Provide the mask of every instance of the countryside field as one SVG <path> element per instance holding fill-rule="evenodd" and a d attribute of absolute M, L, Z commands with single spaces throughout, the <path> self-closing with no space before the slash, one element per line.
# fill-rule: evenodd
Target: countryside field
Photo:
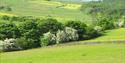
<path fill-rule="evenodd" d="M 86 41 L 93 42 L 96 41 L 94 42 L 99 41 L 107 41 L 107 40 L 111 41 L 115 40 L 113 41 L 118 40 L 125 40 L 125 28 L 120 28 L 122 29 L 116 29 L 104 31 L 106 32 L 103 34 L 103 36 L 90 40 L 88 40 Z"/>
<path fill-rule="evenodd" d="M 43 17 L 49 17 L 47 16 L 51 17 L 50 16 L 54 18 L 60 20 L 58 21 L 64 22 L 68 20 L 78 20 L 87 21 L 84 19 L 87 19 L 85 18 L 89 16 L 85 14 L 81 14 L 83 13 L 79 10 L 81 5 L 82 4 L 68 3 L 63 3 L 54 1 L 50 2 L 42 0 L 18 0 L 20 1 L 16 0 L 10 0 L 12 1 L 8 0 L 0 0 L 1 4 L 0 5 L 3 5 L 12 7 L 13 10 L 11 12 L 5 11 L 1 11 L 2 13 L 6 13 L 15 15 L 19 16 L 17 15 L 22 16 L 28 16 Z"/>
<path fill-rule="evenodd" d="M 125 0 L 0 0 L 0 63 L 125 63 L 125 8 L 124 6 Z"/>
<path fill-rule="evenodd" d="M 32 49 L 24 51 L 18 51 L 12 52 L 0 53 L 0 62 L 3 63 L 117 63 L 121 62 L 119 63 L 123 63 L 125 62 L 124 58 L 125 60 L 125 45 L 124 43 L 118 44 L 117 45 L 118 41 L 116 44 L 110 43 L 102 44 L 104 43 L 91 44 L 91 43 L 86 45 L 82 43 L 87 42 L 102 42 L 100 41 L 107 42 L 111 40 L 109 39 L 115 40 L 113 41 L 117 40 L 115 41 L 124 40 L 125 42 L 125 34 L 124 36 L 125 29 L 123 28 L 120 29 L 108 30 L 109 32 L 104 33 L 107 35 L 91 40 L 84 41 L 80 41 L 81 45 L 76 42 L 73 42 L 77 44 L 75 46 L 72 42 L 73 45 L 67 45 L 67 44 L 51 46 L 35 49 Z"/>
<path fill-rule="evenodd" d="M 44 48 L 34 49 L 25 51 L 11 52 L 5 53 L 1 53 L 0 56 L 1 63 L 125 63 L 125 45 L 123 44 L 101 44 L 99 45 L 80 45 L 64 46 L 50 47 Z"/>

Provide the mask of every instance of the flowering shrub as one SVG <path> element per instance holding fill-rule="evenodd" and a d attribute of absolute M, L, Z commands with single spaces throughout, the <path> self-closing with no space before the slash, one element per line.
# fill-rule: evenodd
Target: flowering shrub
<path fill-rule="evenodd" d="M 99 26 L 95 26 L 94 29 L 95 30 L 98 32 L 104 31 L 103 30 L 103 28 Z"/>
<path fill-rule="evenodd" d="M 69 41 L 69 40 L 66 33 L 64 32 L 66 31 L 61 31 L 59 30 L 56 34 L 56 42 L 57 44 L 61 42 L 64 42 Z"/>
<path fill-rule="evenodd" d="M 56 36 L 53 34 L 49 32 L 45 33 L 41 39 L 41 46 L 45 46 L 55 44 L 56 42 Z"/>
<path fill-rule="evenodd" d="M 77 30 L 74 29 L 69 27 L 67 27 L 65 28 L 65 32 L 66 34 L 68 39 L 72 41 L 73 40 L 78 40 L 79 36 L 78 35 Z"/>
<path fill-rule="evenodd" d="M 0 41 L 0 50 L 3 51 L 8 51 L 21 50 L 21 47 L 16 44 L 16 39 L 10 38 L 12 39 L 5 39 L 4 41 Z"/>
<path fill-rule="evenodd" d="M 74 29 L 69 27 L 67 27 L 63 30 L 65 31 L 60 31 L 60 30 L 57 32 L 56 37 L 57 43 L 61 42 L 65 42 L 78 40 L 79 36 L 78 35 L 77 30 Z"/>

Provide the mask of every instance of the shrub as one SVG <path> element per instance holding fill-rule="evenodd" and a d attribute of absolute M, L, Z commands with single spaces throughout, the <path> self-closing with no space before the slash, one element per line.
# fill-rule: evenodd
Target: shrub
<path fill-rule="evenodd" d="M 47 1 L 52 1 L 50 0 L 44 0 Z"/>
<path fill-rule="evenodd" d="M 28 21 L 24 22 L 23 24 L 21 24 L 19 28 L 21 32 L 21 37 L 24 37 L 27 41 L 25 42 L 28 42 L 29 47 L 25 47 L 27 48 L 31 48 L 40 47 L 40 33 L 38 29 L 37 24 L 35 21 Z"/>
<path fill-rule="evenodd" d="M 5 39 L 4 41 L 0 41 L 0 50 L 5 51 L 12 51 L 21 50 L 21 48 L 18 44 L 17 46 L 16 39 L 10 38 L 12 39 Z"/>
<path fill-rule="evenodd" d="M 82 36 L 84 36 L 84 39 L 88 39 L 95 38 L 101 35 L 101 31 L 99 30 L 94 29 L 94 27 L 92 26 L 88 26 L 86 29 L 86 34 Z"/>
<path fill-rule="evenodd" d="M 103 28 L 99 26 L 95 26 L 94 29 L 94 30 L 98 32 L 102 32 L 103 30 Z"/>
<path fill-rule="evenodd" d="M 108 17 L 103 17 L 102 19 L 102 17 L 98 19 L 98 21 L 97 26 L 101 26 L 104 30 L 111 29 L 115 28 L 114 23 L 112 20 L 112 18 Z"/>
<path fill-rule="evenodd" d="M 16 41 L 19 46 L 23 49 L 28 49 L 38 47 L 37 45 L 36 47 L 36 43 L 33 39 L 22 37 L 21 38 L 17 38 Z"/>
<path fill-rule="evenodd" d="M 56 44 L 56 36 L 53 34 L 49 32 L 45 33 L 41 39 L 41 46 L 45 46 L 49 45 Z"/>
<path fill-rule="evenodd" d="M 41 46 L 45 46 L 49 45 L 62 43 L 65 42 L 78 40 L 78 36 L 79 37 L 77 32 L 78 31 L 74 29 L 69 27 L 66 27 L 65 29 L 61 31 L 62 30 L 58 30 L 57 34 L 56 32 L 56 37 L 55 34 L 53 34 L 50 32 L 45 33 L 41 39 Z"/>
<path fill-rule="evenodd" d="M 8 6 L 6 7 L 6 11 L 12 11 L 12 8 Z"/>
<path fill-rule="evenodd" d="M 10 19 L 10 17 L 6 15 L 5 15 L 1 17 L 1 19 L 9 21 Z"/>
<path fill-rule="evenodd" d="M 1 34 L 0 39 L 11 38 L 16 38 L 20 37 L 20 31 L 15 24 L 11 23 L 0 23 L 0 36 Z"/>
<path fill-rule="evenodd" d="M 120 23 L 119 21 L 119 25 L 118 23 L 119 27 L 125 27 L 125 21 L 121 21 Z"/>
<path fill-rule="evenodd" d="M 119 20 L 118 25 L 120 27 L 125 27 L 125 16 L 123 17 Z"/>
<path fill-rule="evenodd" d="M 45 46 L 49 45 L 49 41 L 50 42 L 48 37 L 45 37 L 41 38 L 41 46 Z"/>
<path fill-rule="evenodd" d="M 27 39 L 23 37 L 19 37 L 21 38 L 17 38 L 16 41 L 19 46 L 23 49 L 28 49 L 29 48 Z"/>
<path fill-rule="evenodd" d="M 69 41 L 78 40 L 79 34 L 78 36 L 77 30 L 74 29 L 69 27 L 66 27 L 65 30 L 65 32 L 69 40 Z"/>
<path fill-rule="evenodd" d="M 67 27 L 63 30 L 65 31 L 60 31 L 60 30 L 57 32 L 56 37 L 57 43 L 65 42 L 78 40 L 79 36 L 78 35 L 77 30 L 74 29 L 69 27 Z"/>
<path fill-rule="evenodd" d="M 0 52 L 2 52 L 4 48 L 4 43 L 1 39 L 0 41 Z"/>
<path fill-rule="evenodd" d="M 61 31 L 59 30 L 56 34 L 56 42 L 57 44 L 69 41 L 69 37 L 68 39 L 67 35 L 65 31 Z"/>
<path fill-rule="evenodd" d="M 13 21 L 20 21 L 20 18 L 17 16 L 12 16 L 10 20 Z"/>
<path fill-rule="evenodd" d="M 22 32 L 23 34 L 23 32 L 27 32 L 29 30 L 34 29 L 38 29 L 37 24 L 36 22 L 31 20 L 28 20 L 26 21 L 21 24 L 20 25 L 19 27 Z"/>
<path fill-rule="evenodd" d="M 47 19 L 42 20 L 42 23 L 41 20 L 38 24 L 38 28 L 39 27 L 41 33 L 44 34 L 42 33 L 47 33 L 49 31 L 53 33 L 56 33 L 59 29 L 63 29 L 64 28 L 63 24 L 54 19 L 49 18 Z"/>
<path fill-rule="evenodd" d="M 68 28 L 69 27 L 76 29 L 78 33 L 79 37 L 79 39 L 83 39 L 83 35 L 85 34 L 86 30 L 85 28 L 87 27 L 86 24 L 83 23 L 79 21 L 69 21 L 65 24 Z"/>

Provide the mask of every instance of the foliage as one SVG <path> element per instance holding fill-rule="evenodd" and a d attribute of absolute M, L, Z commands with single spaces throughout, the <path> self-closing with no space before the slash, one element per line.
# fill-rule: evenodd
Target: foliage
<path fill-rule="evenodd" d="M 52 18 L 42 19 L 47 17 L 42 17 L 44 16 L 53 17 L 59 19 L 63 17 L 63 20 L 61 21 L 66 21 L 64 19 L 66 16 L 66 19 L 77 19 L 79 20 L 79 18 L 83 20 L 83 16 L 77 9 L 81 6 L 78 2 L 78 4 L 70 3 L 52 2 L 46 2 L 50 0 L 42 1 L 38 0 L 32 1 L 28 0 L 28 1 L 19 0 L 15 0 L 12 2 L 9 0 L 1 1 L 4 3 L 11 4 L 12 7 L 9 6 L 0 6 L 0 10 L 2 9 L 3 12 L 6 12 L 7 10 L 7 13 L 3 14 L 5 13 L 1 13 L 1 20 L 5 22 L 6 23 L 0 23 L 0 40 L 5 40 L 7 37 L 9 41 L 9 39 L 12 38 L 16 39 L 17 46 L 18 45 L 19 45 L 21 49 L 25 49 L 34 48 L 42 46 L 50 45 L 72 41 L 74 41 L 86 39 L 90 39 L 95 38 L 101 35 L 102 31 L 109 29 L 124 27 L 125 27 L 125 18 L 122 18 L 120 17 L 125 15 L 124 10 L 125 10 L 124 3 L 125 0 L 107 0 L 99 1 L 85 2 L 82 7 L 82 11 L 84 11 L 88 13 L 87 16 L 91 19 L 91 16 L 88 15 L 90 14 L 94 18 L 98 21 L 96 22 L 94 21 L 96 20 L 91 20 L 94 22 L 97 24 L 92 24 L 95 26 L 90 26 L 87 22 L 87 25 L 81 21 L 69 21 L 64 24 L 63 24 L 59 22 L 55 19 Z M 13 9 L 14 7 L 14 12 L 12 12 L 12 16 L 11 13 L 9 16 L 8 12 L 11 11 L 13 11 Z M 41 17 L 37 19 L 36 16 L 41 16 L 41 14 L 43 14 L 41 19 Z M 25 15 L 35 15 L 35 17 L 31 16 L 22 16 Z M 35 4 L 37 6 L 35 9 L 33 4 Z M 47 9 L 52 9 L 54 10 L 46 11 L 45 10 L 47 10 L 49 10 Z M 42 12 L 43 8 L 44 10 L 45 11 L 43 12 Z M 3 43 L 5 41 L 0 41 L 1 42 Z M 29 4 L 29 2 L 32 3 L 32 4 Z M 84 15 L 84 17 L 85 19 L 86 17 Z M 75 18 L 71 18 L 74 17 L 75 15 Z M 89 20 L 85 21 L 88 22 Z M 15 12 L 16 9 L 17 12 Z M 28 11 L 29 9 L 31 11 Z M 23 7 L 21 6 L 24 5 Z M 61 9 L 64 8 L 66 9 Z M 13 14 L 18 14 L 16 15 Z M 39 10 L 37 10 L 38 8 Z M 25 11 L 26 9 L 27 11 Z M 41 11 L 39 11 L 40 9 Z M 58 20 L 60 21 L 62 20 Z M 109 4 L 110 3 L 112 4 Z M 72 10 L 73 9 L 75 10 Z M 26 12 L 23 12 L 24 11 Z M 63 14 L 64 13 L 66 14 Z"/>
<path fill-rule="evenodd" d="M 123 16 L 118 22 L 118 26 L 121 27 L 125 27 L 125 16 Z"/>
<path fill-rule="evenodd" d="M 102 27 L 104 30 L 111 29 L 115 28 L 114 23 L 112 20 L 114 20 L 110 17 L 102 17 L 98 19 L 97 25 Z"/>
<path fill-rule="evenodd" d="M 87 34 L 83 35 L 84 39 L 90 39 L 95 38 L 101 35 L 101 31 L 96 29 L 95 30 L 93 26 L 88 26 L 86 29 L 86 33 Z"/>
<path fill-rule="evenodd" d="M 95 1 L 84 3 L 81 8 L 81 11 L 85 12 L 83 13 L 87 12 L 87 14 L 91 15 L 91 17 L 95 23 L 96 20 L 97 22 L 100 21 L 98 22 L 102 21 L 103 23 L 104 24 L 100 27 L 104 27 L 104 29 L 113 29 L 114 27 L 113 23 L 114 24 L 113 22 L 115 22 L 115 26 L 117 21 L 118 22 L 119 19 L 123 16 L 125 16 L 125 6 L 124 8 L 125 5 L 124 4 L 125 0 L 102 0 L 104 1 L 99 1 L 95 2 Z M 98 19 L 98 17 L 101 17 L 99 16 L 104 17 L 102 19 Z"/>
<path fill-rule="evenodd" d="M 56 19 L 49 18 L 47 19 L 42 20 L 42 22 L 40 21 L 38 25 L 39 29 L 42 34 L 45 33 L 47 33 L 49 31 L 53 33 L 56 33 L 59 29 L 63 29 L 63 24 L 57 21 Z"/>
<path fill-rule="evenodd" d="M 78 40 L 79 38 L 78 31 L 76 29 L 68 27 L 65 28 L 65 32 L 67 36 L 67 38 L 70 40 L 68 41 Z"/>
<path fill-rule="evenodd" d="M 95 26 L 94 29 L 95 30 L 98 32 L 102 32 L 103 30 L 103 28 L 99 26 Z"/>
<path fill-rule="evenodd" d="M 79 39 L 79 34 L 78 36 L 77 30 L 74 29 L 69 27 L 67 27 L 62 31 L 59 30 L 56 35 L 57 44 L 58 43 L 68 42 L 71 41 L 75 41 Z"/>
<path fill-rule="evenodd" d="M 9 21 L 13 22 L 11 21 L 22 22 L 23 22 L 31 20 L 38 21 L 36 20 L 41 20 L 32 16 L 14 16 L 10 15 L 10 17 L 8 13 L 8 15 L 4 14 L 6 15 L 0 16 L 1 20 Z"/>
<path fill-rule="evenodd" d="M 69 38 L 68 38 L 66 33 L 64 32 L 66 31 L 58 30 L 58 32 L 56 34 L 56 42 L 57 44 L 69 41 Z"/>
<path fill-rule="evenodd" d="M 0 10 L 8 11 L 12 11 L 12 8 L 10 6 L 6 6 L 2 5 L 1 7 L 0 5 Z"/>
<path fill-rule="evenodd" d="M 0 50 L 3 51 L 10 51 L 21 50 L 21 47 L 16 43 L 16 39 L 10 38 L 12 39 L 5 39 L 4 41 L 0 41 Z"/>
<path fill-rule="evenodd" d="M 56 32 L 56 37 L 55 34 L 53 34 L 50 32 L 45 33 L 43 36 L 42 38 L 41 36 L 41 46 L 45 46 L 49 45 L 62 43 L 72 41 L 78 40 L 79 36 L 78 38 L 77 30 L 76 30 L 72 28 L 67 27 L 63 30 L 58 30 L 57 34 Z"/>
<path fill-rule="evenodd" d="M 21 38 L 17 38 L 16 41 L 19 46 L 24 50 L 25 49 L 30 49 L 32 48 L 39 47 L 35 45 L 38 43 L 35 43 L 35 40 L 30 38 L 20 37 Z"/>
<path fill-rule="evenodd" d="M 20 31 L 17 26 L 13 23 L 0 23 L 0 39 L 12 38 L 16 38 L 20 37 Z"/>
<path fill-rule="evenodd" d="M 49 32 L 45 33 L 41 39 L 41 46 L 45 46 L 49 45 L 56 44 L 56 36 L 53 34 Z"/>
<path fill-rule="evenodd" d="M 69 21 L 65 24 L 68 28 L 69 27 L 76 29 L 78 33 L 79 37 L 79 39 L 83 39 L 83 35 L 85 34 L 86 30 L 84 29 L 88 26 L 87 25 L 79 21 Z"/>
<path fill-rule="evenodd" d="M 47 1 L 52 1 L 50 0 L 44 0 Z"/>
<path fill-rule="evenodd" d="M 96 13 L 94 14 L 101 13 L 107 15 L 111 15 L 117 17 L 121 17 L 119 16 L 124 15 L 124 8 L 125 10 L 124 5 L 124 0 L 105 0 L 101 1 L 95 2 L 94 1 L 87 3 L 83 4 L 82 8 L 81 6 L 82 11 L 87 11 L 85 10 L 89 11 L 90 14 Z M 111 4 L 111 2 L 112 2 L 112 3 Z M 88 9 L 90 10 L 87 10 Z"/>
<path fill-rule="evenodd" d="M 10 17 L 6 15 L 5 15 L 1 17 L 1 19 L 6 20 L 8 20 L 9 22 L 10 18 Z"/>
<path fill-rule="evenodd" d="M 19 28 L 21 31 L 21 36 L 23 37 L 28 41 L 26 42 L 31 42 L 32 43 L 32 47 L 31 45 L 30 48 L 39 47 L 40 45 L 40 38 L 39 40 L 40 36 L 40 33 L 38 29 L 37 24 L 35 21 L 27 21 L 23 23 L 22 23 Z"/>

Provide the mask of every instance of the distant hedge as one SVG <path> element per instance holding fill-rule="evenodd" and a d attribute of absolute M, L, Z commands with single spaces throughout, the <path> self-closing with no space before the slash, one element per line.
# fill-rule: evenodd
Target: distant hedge
<path fill-rule="evenodd" d="M 68 21 L 65 23 L 61 23 L 56 20 L 57 19 L 50 18 L 44 19 L 29 17 L 23 17 L 25 18 L 19 17 L 11 17 L 7 16 L 3 18 L 6 21 L 1 21 L 0 24 L 0 49 L 1 47 L 3 51 L 6 51 L 21 50 L 35 48 L 45 46 L 52 45 L 56 44 L 69 42 L 72 41 L 85 40 L 95 38 L 99 36 L 101 36 L 102 32 L 107 29 L 111 29 L 119 27 L 118 25 L 117 27 L 114 21 L 108 21 L 113 19 L 104 18 L 100 18 L 97 24 L 93 25 L 88 25 L 80 21 Z M 123 26 L 125 22 L 125 21 L 122 21 L 123 18 L 124 20 L 124 16 L 122 19 L 121 17 L 121 21 L 119 21 L 121 27 L 125 27 Z M 8 41 L 10 40 L 13 39 L 13 41 L 11 42 L 6 42 L 8 39 Z M 16 25 L 15 23 L 16 21 Z"/>

